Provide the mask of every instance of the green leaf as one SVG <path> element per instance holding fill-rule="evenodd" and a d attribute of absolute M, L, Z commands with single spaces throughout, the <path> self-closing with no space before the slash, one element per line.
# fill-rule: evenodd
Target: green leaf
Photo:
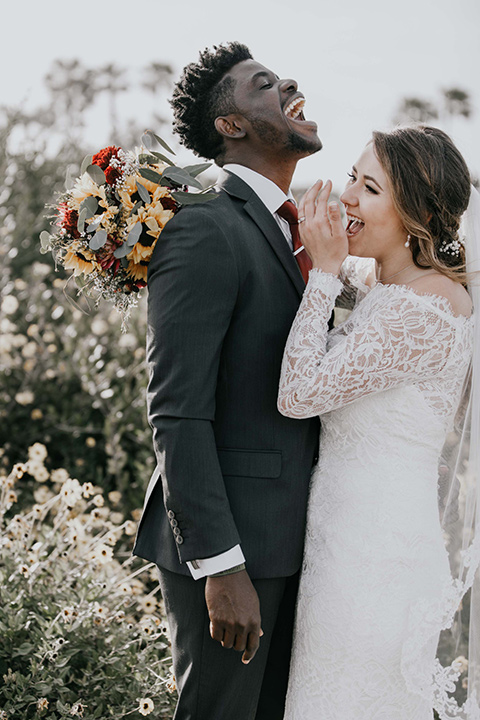
<path fill-rule="evenodd" d="M 86 231 L 87 229 L 87 232 L 95 232 L 101 223 L 101 218 L 102 217 L 98 218 L 87 226 Z"/>
<path fill-rule="evenodd" d="M 147 154 L 143 153 L 138 156 L 138 161 L 142 164 L 155 164 L 156 160 L 155 156 L 152 154 Z"/>
<path fill-rule="evenodd" d="M 113 254 L 115 258 L 119 259 L 125 257 L 130 251 L 131 253 L 131 247 L 125 242 L 124 241 L 123 245 L 119 246 L 114 252 Z"/>
<path fill-rule="evenodd" d="M 106 180 L 105 175 L 102 169 L 98 165 L 92 164 L 87 167 L 86 171 L 92 179 L 97 185 L 101 185 L 105 184 Z"/>
<path fill-rule="evenodd" d="M 196 179 L 190 175 L 186 171 L 181 168 L 176 167 L 168 168 L 162 173 L 162 185 L 166 184 L 163 180 L 168 179 L 179 185 L 188 185 L 196 188 L 203 191 L 203 186 Z"/>
<path fill-rule="evenodd" d="M 93 157 L 92 155 L 88 155 L 83 159 L 80 170 L 80 175 L 82 175 L 86 172 L 88 167 L 92 164 Z"/>
<path fill-rule="evenodd" d="M 22 656 L 29 654 L 33 649 L 34 651 L 34 647 L 32 644 L 24 642 L 17 649 L 11 653 L 13 657 Z"/>
<path fill-rule="evenodd" d="M 139 171 L 140 175 L 146 179 L 157 184 L 160 184 L 162 179 L 162 175 L 148 168 L 144 168 L 146 169 L 140 169 Z"/>
<path fill-rule="evenodd" d="M 187 205 L 198 204 L 203 202 L 207 202 L 215 199 L 220 196 L 216 193 L 189 193 L 181 191 L 175 191 L 171 193 L 172 197 L 176 200 L 182 205 Z"/>
<path fill-rule="evenodd" d="M 81 203 L 79 208 L 80 212 L 85 208 L 87 209 L 89 213 L 86 217 L 92 217 L 96 213 L 98 206 L 98 202 L 96 198 L 92 196 L 88 196 Z"/>
<path fill-rule="evenodd" d="M 89 246 L 92 251 L 100 250 L 105 244 L 107 240 L 107 232 L 104 230 L 98 230 L 95 234 L 90 241 Z"/>
<path fill-rule="evenodd" d="M 156 159 L 166 163 L 171 166 L 174 166 L 174 164 L 171 160 L 161 153 L 152 151 L 152 154 Z"/>
<path fill-rule="evenodd" d="M 84 232 L 84 228 L 85 222 L 89 213 L 89 212 L 88 208 L 84 207 L 80 210 L 78 217 L 77 224 L 77 229 L 79 233 L 83 233 Z"/>
<path fill-rule="evenodd" d="M 197 176 L 205 171 L 212 166 L 212 163 L 200 163 L 202 164 L 197 164 L 186 166 L 183 168 L 187 173 L 193 177 L 197 177 Z"/>
<path fill-rule="evenodd" d="M 137 201 L 130 212 L 130 216 L 131 216 L 136 213 L 136 212 L 143 204 L 144 203 L 140 200 L 138 201 Z"/>
<path fill-rule="evenodd" d="M 148 129 L 142 136 L 142 144 L 151 152 L 156 142 L 168 152 L 173 155 L 176 153 L 170 148 L 166 142 L 157 135 Z"/>
<path fill-rule="evenodd" d="M 126 244 L 131 247 L 136 244 L 139 238 L 142 233 L 143 227 L 141 222 L 137 222 L 134 226 L 130 231 L 126 240 Z"/>
<path fill-rule="evenodd" d="M 151 198 L 149 193 L 147 189 L 141 184 L 137 181 L 136 184 L 137 190 L 140 196 L 144 203 L 148 204 L 151 202 Z"/>

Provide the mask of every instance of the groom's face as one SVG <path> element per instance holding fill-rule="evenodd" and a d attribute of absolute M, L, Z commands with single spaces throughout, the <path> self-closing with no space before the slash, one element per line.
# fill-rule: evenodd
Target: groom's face
<path fill-rule="evenodd" d="M 299 92 L 297 82 L 291 79 L 281 79 L 270 70 L 251 59 L 238 63 L 228 73 L 235 82 L 234 97 L 238 113 L 246 120 L 247 137 L 267 148 L 288 153 L 298 158 L 312 154 L 321 149 L 322 144 L 317 134 L 317 123 L 305 119 L 303 112 L 305 101 L 303 94 Z"/>

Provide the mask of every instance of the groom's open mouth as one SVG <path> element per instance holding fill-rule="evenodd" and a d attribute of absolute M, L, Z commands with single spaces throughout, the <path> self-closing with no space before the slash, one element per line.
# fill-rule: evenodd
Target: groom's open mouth
<path fill-rule="evenodd" d="M 306 102 L 305 97 L 299 93 L 292 99 L 290 99 L 283 109 L 283 112 L 285 116 L 291 123 L 300 124 L 307 126 L 311 126 L 317 129 L 317 126 L 315 122 L 306 120 L 303 111 Z"/>
<path fill-rule="evenodd" d="M 365 224 L 361 219 L 347 213 L 347 220 L 348 220 L 346 229 L 347 237 L 351 238 L 356 236 L 363 228 Z"/>

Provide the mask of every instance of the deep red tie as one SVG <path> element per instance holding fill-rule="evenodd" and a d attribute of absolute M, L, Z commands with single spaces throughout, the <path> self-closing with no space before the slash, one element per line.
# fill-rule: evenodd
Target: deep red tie
<path fill-rule="evenodd" d="M 302 245 L 300 238 L 298 226 L 298 211 L 296 205 L 290 200 L 286 200 L 276 212 L 279 216 L 283 218 L 289 223 L 292 237 L 293 247 L 293 252 L 299 249 Z M 310 269 L 312 268 L 312 263 L 305 249 L 303 249 L 295 255 L 295 258 L 302 274 L 305 283 L 307 283 Z"/>

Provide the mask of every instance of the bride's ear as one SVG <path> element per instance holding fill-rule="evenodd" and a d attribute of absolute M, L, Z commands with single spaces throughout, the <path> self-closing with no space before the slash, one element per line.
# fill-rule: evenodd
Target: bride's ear
<path fill-rule="evenodd" d="M 220 116 L 215 119 L 215 127 L 218 133 L 226 138 L 237 139 L 245 137 L 246 133 L 245 129 L 243 126 L 243 118 L 239 115 L 229 115 L 227 116 Z"/>

